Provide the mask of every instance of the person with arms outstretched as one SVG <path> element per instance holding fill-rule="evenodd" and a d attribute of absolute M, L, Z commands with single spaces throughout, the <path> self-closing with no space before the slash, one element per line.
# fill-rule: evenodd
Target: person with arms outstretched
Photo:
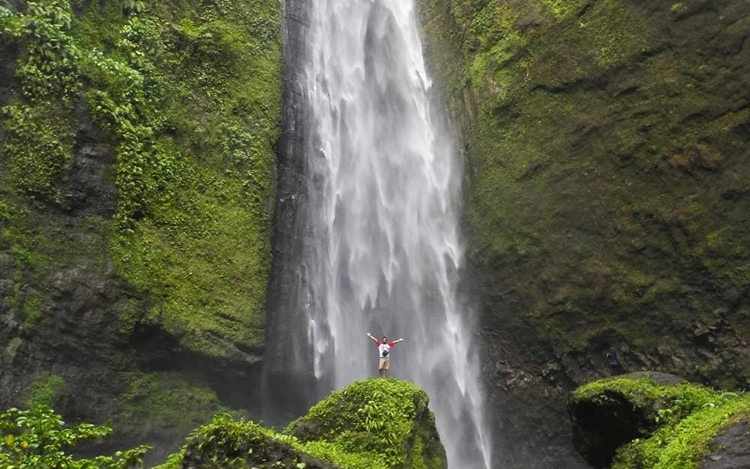
<path fill-rule="evenodd" d="M 388 342 L 387 337 L 383 336 L 381 341 L 377 340 L 372 334 L 368 332 L 367 337 L 374 341 L 379 351 L 379 378 L 385 378 L 389 367 L 389 358 L 390 349 L 396 344 L 404 340 L 402 337 L 391 342 Z"/>

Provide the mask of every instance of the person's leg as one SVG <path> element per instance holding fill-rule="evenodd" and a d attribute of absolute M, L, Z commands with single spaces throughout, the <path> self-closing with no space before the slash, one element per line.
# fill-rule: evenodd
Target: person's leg
<path fill-rule="evenodd" d="M 385 364 L 385 359 L 383 358 L 379 358 L 379 377 L 382 378 L 385 376 L 385 368 L 384 370 Z"/>
<path fill-rule="evenodd" d="M 388 369 L 389 369 L 389 358 L 385 358 L 385 361 L 383 369 L 383 373 L 382 377 L 385 378 L 386 378 Z"/>

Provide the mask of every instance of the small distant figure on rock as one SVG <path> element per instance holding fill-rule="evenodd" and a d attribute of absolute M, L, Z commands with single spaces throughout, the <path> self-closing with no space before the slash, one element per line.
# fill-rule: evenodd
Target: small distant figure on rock
<path fill-rule="evenodd" d="M 622 373 L 621 367 L 619 362 L 614 351 L 610 350 L 605 353 L 605 357 L 609 366 L 612 375 L 617 375 Z"/>
<path fill-rule="evenodd" d="M 405 339 L 399 338 L 389 343 L 386 336 L 382 336 L 382 340 L 377 340 L 369 331 L 366 336 L 374 341 L 379 351 L 379 378 L 385 378 L 389 367 L 389 359 L 390 349 L 396 344 L 403 341 Z"/>

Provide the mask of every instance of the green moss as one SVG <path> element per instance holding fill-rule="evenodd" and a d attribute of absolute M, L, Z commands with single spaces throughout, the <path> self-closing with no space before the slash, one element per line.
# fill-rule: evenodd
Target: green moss
<path fill-rule="evenodd" d="M 191 433 L 187 440 L 187 444 L 177 453 L 170 456 L 165 464 L 157 467 L 157 469 L 171 469 L 180 467 L 184 453 L 188 450 L 199 454 L 202 462 L 201 468 L 217 467 L 230 468 L 253 467 L 305 467 L 304 460 L 312 456 L 328 461 L 338 461 L 340 468 L 366 469 L 368 461 L 358 459 L 337 451 L 319 451 L 315 456 L 293 437 L 277 433 L 273 430 L 265 428 L 253 422 L 232 419 L 230 415 L 216 415 L 210 424 L 201 426 Z M 374 467 L 384 469 L 375 462 Z"/>
<path fill-rule="evenodd" d="M 65 383 L 62 377 L 57 375 L 52 375 L 44 373 L 37 377 L 31 384 L 26 391 L 26 396 L 24 402 L 27 408 L 32 408 L 39 405 L 54 406 L 65 391 Z"/>
<path fill-rule="evenodd" d="M 271 1 L 250 5 L 232 1 L 221 8 L 215 6 L 174 18 L 156 10 L 151 15 L 140 15 L 125 22 L 111 53 L 100 56 L 96 75 L 106 93 L 90 94 L 92 108 L 101 110 L 101 120 L 109 124 L 119 140 L 118 188 L 122 194 L 118 214 L 124 230 L 109 244 L 119 272 L 135 287 L 151 293 L 158 305 L 158 321 L 164 329 L 182 338 L 182 346 L 211 355 L 221 355 L 236 342 L 247 348 L 261 346 L 265 289 L 270 261 L 270 228 L 275 181 L 273 143 L 277 137 L 280 108 L 280 72 L 279 13 Z M 95 25 L 116 23 L 119 13 L 106 9 L 90 9 L 75 26 L 93 40 L 101 40 Z M 269 42 L 258 41 L 260 34 Z"/>
<path fill-rule="evenodd" d="M 746 396 L 721 397 L 706 403 L 704 408 L 685 418 L 674 426 L 661 428 L 648 439 L 634 442 L 620 450 L 612 469 L 646 468 L 661 469 L 690 469 L 698 467 L 702 460 L 710 451 L 709 442 L 722 428 L 750 415 L 750 399 Z"/>
<path fill-rule="evenodd" d="M 414 469 L 427 469 L 427 465 L 425 463 L 422 455 L 424 448 L 421 438 L 417 438 L 412 446 L 412 450 L 410 456 L 411 463 L 410 467 Z"/>
<path fill-rule="evenodd" d="M 307 414 L 289 425 L 284 432 L 296 436 L 306 443 L 323 441 L 339 448 L 345 452 L 354 454 L 359 453 L 365 460 L 369 456 L 382 462 L 389 468 L 426 466 L 435 469 L 443 467 L 445 463 L 440 457 L 439 442 L 434 442 L 435 434 L 429 435 L 430 428 L 434 433 L 434 422 L 427 407 L 428 396 L 423 391 L 409 382 L 392 379 L 372 379 L 353 383 L 313 406 Z M 414 446 L 421 446 L 416 454 Z"/>
<path fill-rule="evenodd" d="M 571 399 L 573 403 L 587 401 L 605 405 L 608 400 L 623 396 L 637 409 L 647 409 L 653 413 L 648 416 L 655 428 L 642 438 L 636 439 L 620 448 L 611 467 L 615 469 L 691 469 L 697 467 L 708 452 L 710 440 L 723 428 L 750 415 L 750 395 L 745 393 L 732 393 L 716 391 L 697 385 L 685 383 L 673 386 L 659 385 L 650 378 L 616 378 L 590 383 L 576 390 Z"/>
<path fill-rule="evenodd" d="M 169 426 L 184 434 L 196 427 L 209 421 L 214 413 L 226 411 L 213 391 L 201 383 L 191 383 L 177 373 L 133 373 L 125 376 L 125 391 L 115 400 L 118 410 L 115 421 L 119 425 L 124 425 L 144 431 L 151 427 L 161 428 Z"/>
<path fill-rule="evenodd" d="M 671 326 L 696 322 L 702 313 L 739 302 L 750 284 L 747 264 L 747 204 L 733 195 L 745 193 L 750 174 L 743 162 L 742 144 L 747 111 L 722 112 L 734 104 L 737 90 L 745 89 L 738 76 L 725 73 L 743 62 L 740 55 L 705 57 L 706 43 L 719 49 L 731 43 L 735 27 L 722 24 L 720 18 L 738 14 L 733 2 L 689 25 L 667 4 L 607 1 L 419 0 L 424 18 L 428 67 L 438 75 L 455 122 L 461 125 L 466 171 L 466 229 L 474 261 L 479 265 L 489 307 L 504 335 L 550 344 L 560 358 L 589 352 L 604 345 L 626 346 L 653 361 L 664 358 L 656 351 L 661 336 L 675 336 L 674 346 L 688 358 L 682 362 L 661 361 L 668 370 L 697 377 L 699 372 L 692 364 L 712 361 L 712 378 L 736 365 L 742 370 L 733 386 L 747 386 L 750 371 L 735 352 L 725 360 L 713 360 L 684 345 L 691 340 L 685 329 Z M 741 316 L 730 312 L 723 318 L 735 326 L 742 324 Z"/>
<path fill-rule="evenodd" d="M 39 247 L 46 239 L 28 228 L 36 221 L 33 213 L 15 204 L 10 197 L 6 198 L 0 191 L 0 223 L 3 227 L 0 231 L 0 250 L 5 250 L 9 253 L 12 260 L 12 265 L 7 266 L 11 273 L 10 277 L 13 281 L 12 288 L 7 295 L 2 298 L 2 302 L 19 320 L 23 328 L 28 330 L 33 328 L 48 307 L 45 297 L 37 290 L 33 288 L 29 288 L 29 284 L 33 284 L 39 273 L 49 267 L 49 255 Z"/>
<path fill-rule="evenodd" d="M 187 448 L 197 452 L 207 461 L 222 461 L 222 467 L 243 467 L 241 462 L 246 462 L 246 466 L 281 460 L 282 463 L 291 464 L 283 467 L 305 467 L 299 461 L 309 457 L 329 462 L 341 468 L 350 469 L 388 469 L 379 459 L 377 454 L 348 453 L 337 446 L 323 441 L 302 443 L 294 437 L 278 433 L 271 429 L 265 428 L 253 422 L 232 419 L 229 415 L 216 415 L 211 423 L 200 427 L 191 433 L 187 440 L 187 445 L 176 453 L 169 456 L 166 462 L 154 469 L 176 469 L 181 467 L 184 455 Z M 286 447 L 290 449 L 278 449 Z"/>
<path fill-rule="evenodd" d="M 69 111 L 61 110 L 59 103 L 32 106 L 11 105 L 4 108 L 7 118 L 4 125 L 7 137 L 2 148 L 2 156 L 7 163 L 10 180 L 17 189 L 32 198 L 44 201 L 54 199 L 57 193 L 57 188 L 61 175 L 69 164 L 72 147 L 72 121 Z"/>
<path fill-rule="evenodd" d="M 644 53 L 651 48 L 655 41 L 649 27 L 644 27 L 638 15 L 626 4 L 618 0 L 605 0 L 607 1 L 596 2 L 591 11 L 581 20 L 579 24 L 587 45 L 596 52 L 596 63 L 604 69 L 619 65 L 632 60 L 637 56 Z"/>
<path fill-rule="evenodd" d="M 577 12 L 586 4 L 586 0 L 542 0 L 545 5 L 549 8 L 558 19 L 563 19 Z"/>
<path fill-rule="evenodd" d="M 31 297 L 25 299 L 22 305 L 21 309 L 23 324 L 27 329 L 32 327 L 42 315 L 42 300 L 38 297 Z"/>

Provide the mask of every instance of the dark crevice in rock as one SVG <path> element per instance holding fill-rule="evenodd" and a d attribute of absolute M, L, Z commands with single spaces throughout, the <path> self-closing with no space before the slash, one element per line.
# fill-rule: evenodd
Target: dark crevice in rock
<path fill-rule="evenodd" d="M 596 397 L 597 401 L 585 401 L 574 407 L 571 411 L 571 417 L 575 423 L 573 434 L 574 445 L 581 455 L 595 468 L 608 467 L 614 457 L 616 450 L 624 444 L 647 434 L 653 423 L 649 419 L 648 415 L 641 409 L 636 408 L 627 397 L 615 392 L 608 392 Z"/>
<path fill-rule="evenodd" d="M 225 405 L 237 408 L 254 408 L 258 405 L 252 403 L 258 399 L 261 371 L 259 362 L 255 357 L 259 356 L 260 350 L 252 348 L 241 349 L 237 347 L 238 351 L 234 356 L 222 357 L 209 357 L 180 346 L 179 337 L 165 331 L 159 325 L 141 324 L 135 327 L 123 351 L 134 350 L 139 370 L 146 372 L 172 372 L 177 371 L 186 376 L 190 376 L 202 382 L 209 383 Z"/>

